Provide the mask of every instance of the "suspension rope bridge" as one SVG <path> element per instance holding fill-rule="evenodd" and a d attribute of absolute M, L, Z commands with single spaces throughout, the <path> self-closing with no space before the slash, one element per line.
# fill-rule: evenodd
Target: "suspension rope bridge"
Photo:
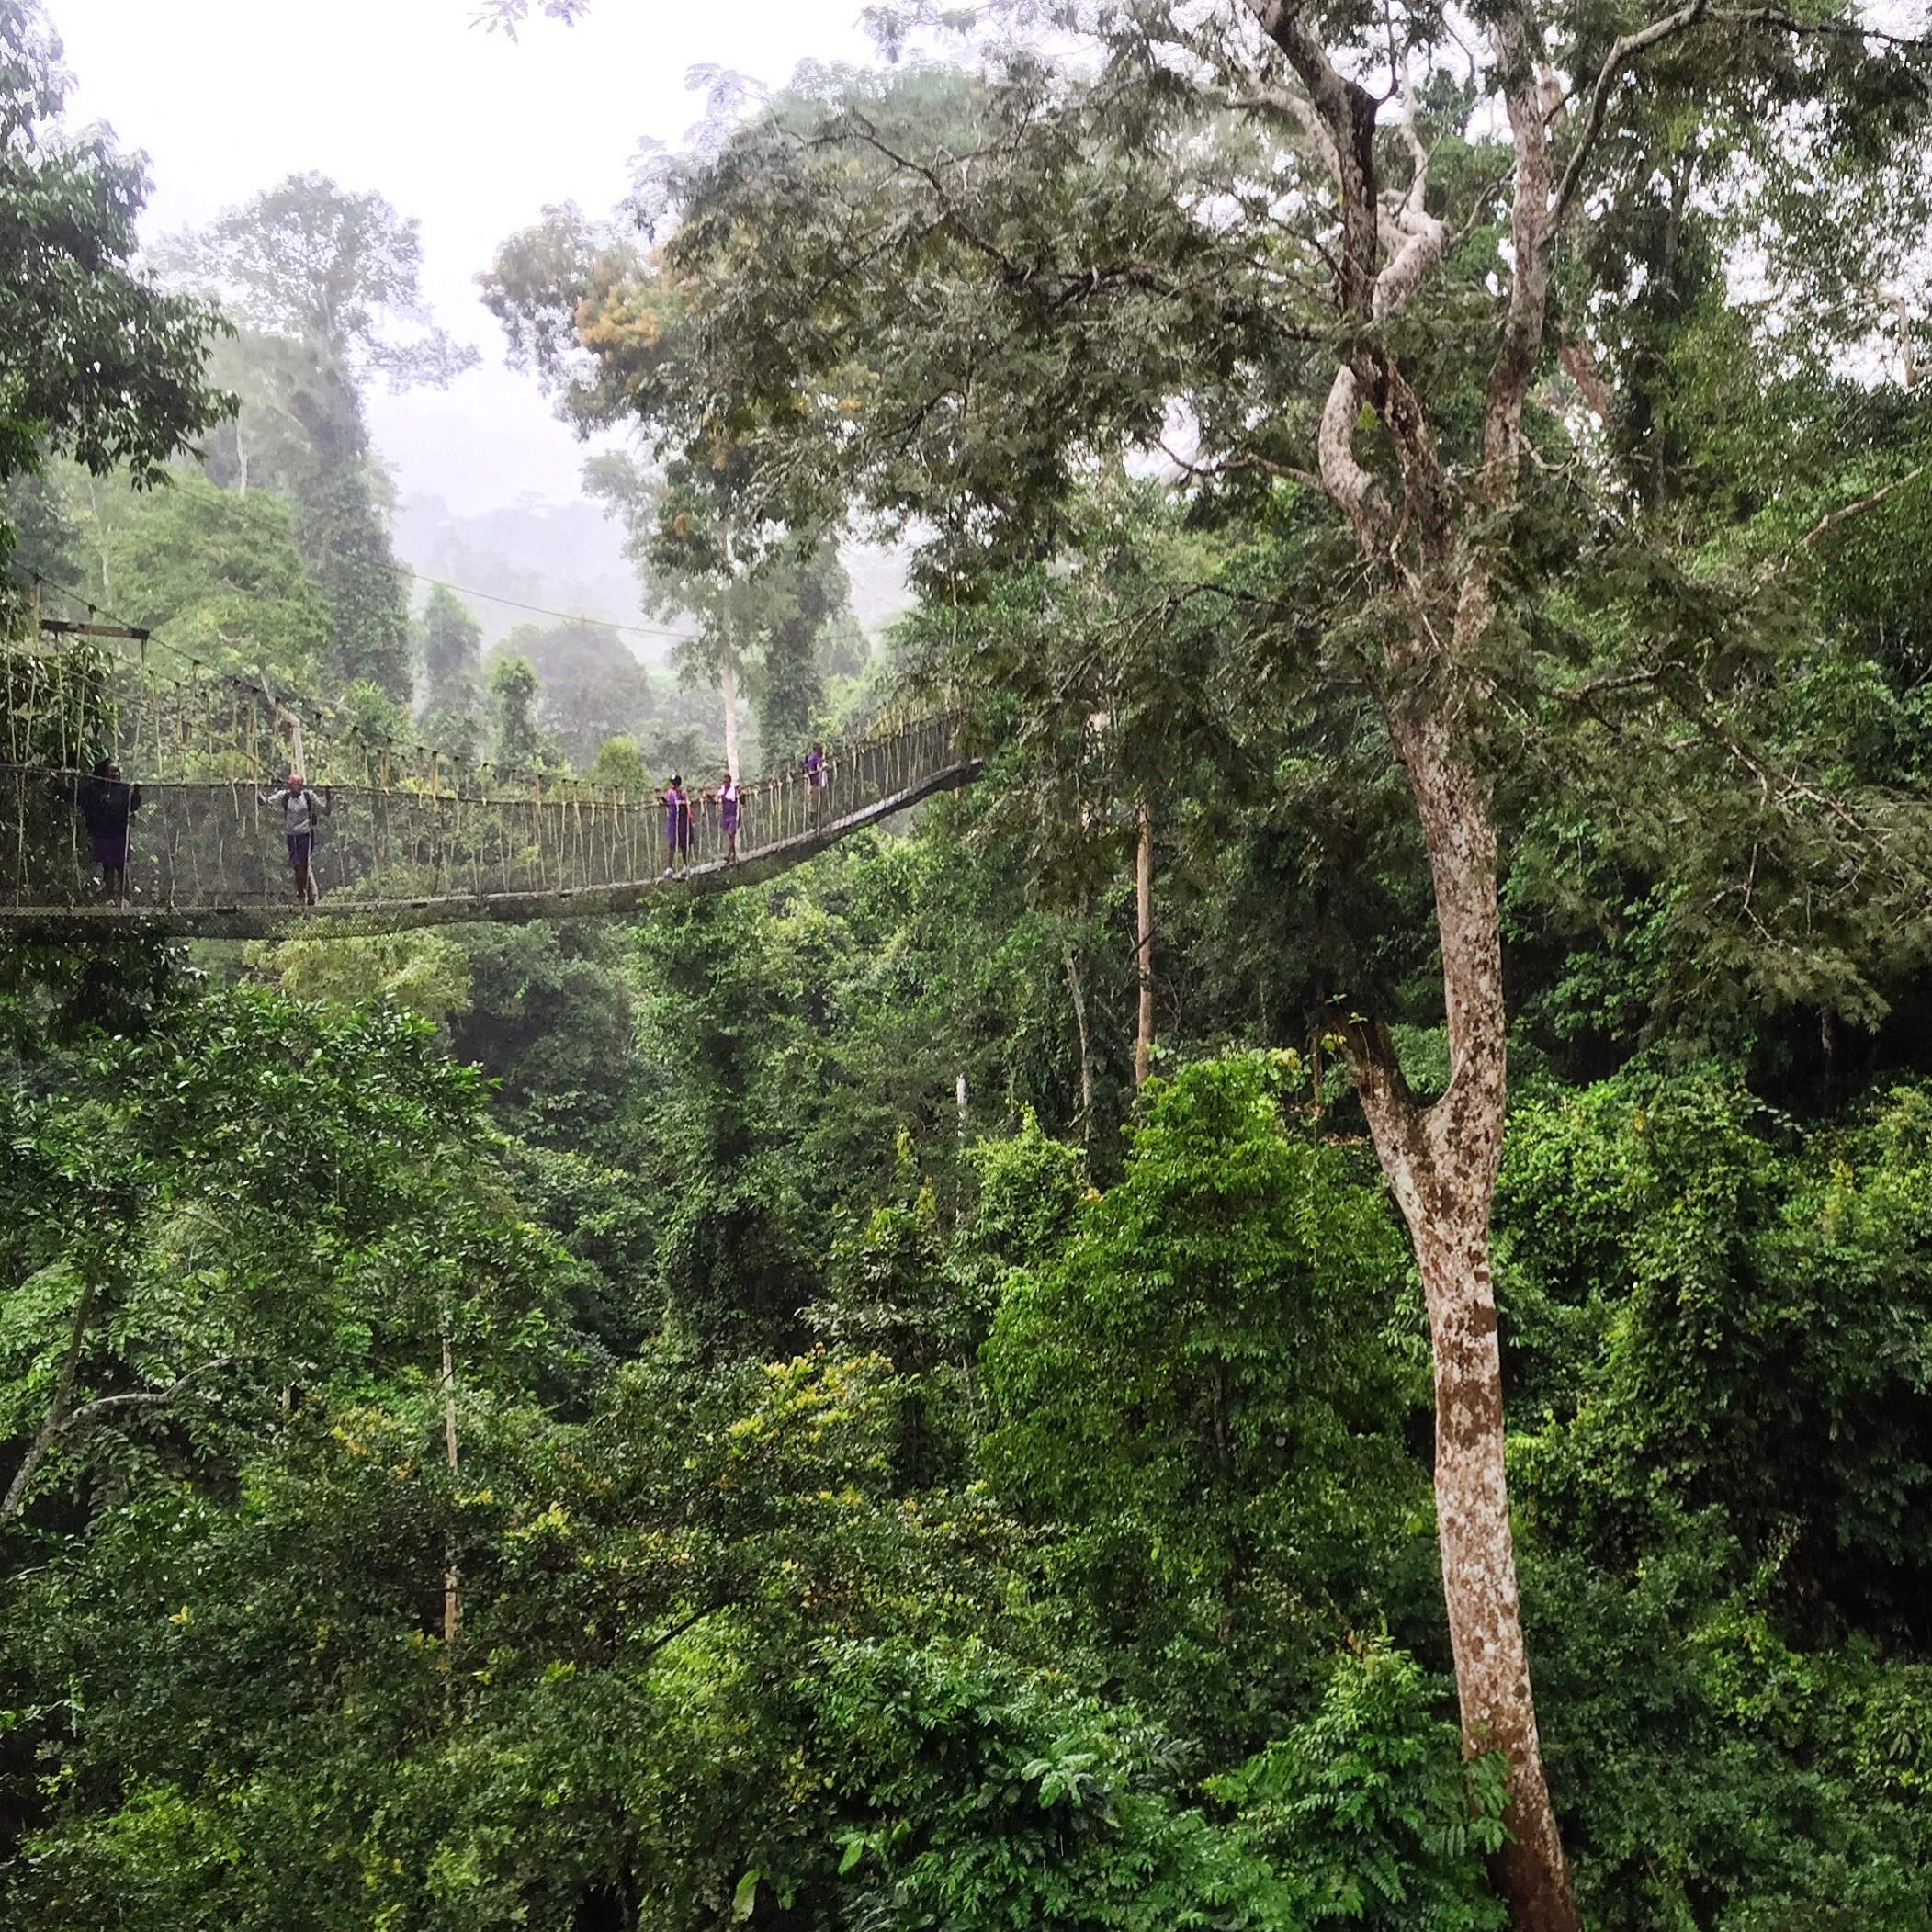
<path fill-rule="evenodd" d="M 949 712 L 878 720 L 864 735 L 829 745 L 821 772 L 783 771 L 740 787 L 735 858 L 729 857 L 721 800 L 691 787 L 689 860 L 672 850 L 670 812 L 660 797 L 574 777 L 476 763 L 355 726 L 310 729 L 265 684 L 192 662 L 177 676 L 149 661 L 146 636 L 122 627 L 50 623 L 51 644 L 0 643 L 0 938 L 18 943 L 133 935 L 238 938 L 370 934 L 438 924 L 637 913 L 661 898 L 762 882 L 938 792 L 966 785 L 979 770 Z M 78 797 L 100 759 L 112 758 L 141 797 L 129 820 L 124 897 L 107 902 Z M 282 810 L 265 797 L 294 768 L 329 799 L 310 861 L 321 904 L 299 905 L 284 848 Z M 109 642 L 140 645 L 140 656 L 110 650 Z"/>

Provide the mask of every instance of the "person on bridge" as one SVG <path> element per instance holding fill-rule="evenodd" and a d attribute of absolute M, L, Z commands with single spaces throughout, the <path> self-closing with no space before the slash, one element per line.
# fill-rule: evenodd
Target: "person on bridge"
<path fill-rule="evenodd" d="M 734 861 L 738 858 L 737 842 L 740 819 L 740 787 L 735 775 L 728 769 L 717 793 L 720 819 L 720 829 L 726 842 L 726 861 Z"/>
<path fill-rule="evenodd" d="M 688 868 L 691 842 L 691 812 L 689 797 L 684 786 L 681 774 L 674 774 L 663 795 L 666 815 L 667 867 L 665 876 L 681 876 Z"/>
<path fill-rule="evenodd" d="M 142 808 L 141 786 L 125 782 L 119 765 L 106 756 L 96 763 L 90 775 L 77 784 L 60 785 L 61 793 L 78 811 L 91 837 L 94 859 L 102 867 L 104 897 L 115 903 L 126 901 L 131 816 Z"/>
<path fill-rule="evenodd" d="M 281 808 L 288 854 L 300 905 L 313 906 L 320 900 L 311 864 L 314 837 L 322 818 L 333 810 L 333 785 L 323 787 L 322 795 L 307 785 L 302 773 L 290 771 L 284 786 L 270 794 L 257 794 L 264 806 Z"/>
<path fill-rule="evenodd" d="M 822 742 L 815 742 L 806 759 L 805 766 L 808 786 L 808 822 L 816 824 L 821 814 L 826 788 L 829 783 L 829 768 Z"/>

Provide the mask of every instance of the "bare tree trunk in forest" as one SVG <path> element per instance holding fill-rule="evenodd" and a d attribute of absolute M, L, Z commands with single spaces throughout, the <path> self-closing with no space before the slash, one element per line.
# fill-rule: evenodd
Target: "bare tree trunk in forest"
<path fill-rule="evenodd" d="M 1901 368 L 1901 387 L 1908 391 L 1915 388 L 1918 377 L 1913 325 L 1910 309 L 1904 296 L 1894 291 L 1885 295 L 1885 304 L 1897 316 Z"/>
<path fill-rule="evenodd" d="M 737 782 L 740 776 L 737 708 L 738 705 L 737 663 L 734 652 L 728 648 L 721 655 L 719 667 L 720 689 L 723 709 L 725 753 L 727 769 L 733 782 Z"/>
<path fill-rule="evenodd" d="M 1074 945 L 1069 940 L 1062 946 L 1068 988 L 1074 1018 L 1079 1065 L 1079 1080 L 1083 1124 L 1090 1129 L 1093 1100 L 1093 1068 L 1083 983 Z"/>
<path fill-rule="evenodd" d="M 1619 79 L 1644 52 L 1705 17 L 1700 0 L 1612 42 L 1592 85 L 1577 87 L 1574 113 L 1520 0 L 1498 0 L 1484 26 L 1513 153 L 1506 285 L 1481 411 L 1479 463 L 1460 472 L 1444 465 L 1426 407 L 1401 365 L 1387 325 L 1441 262 L 1453 238 L 1428 204 L 1429 162 L 1406 77 L 1397 75 L 1395 141 L 1377 140 L 1384 101 L 1335 65 L 1303 0 L 1246 0 L 1301 86 L 1268 91 L 1330 176 L 1338 203 L 1332 290 L 1345 336 L 1316 437 L 1319 487 L 1348 522 L 1389 615 L 1388 642 L 1374 681 L 1393 750 L 1407 775 L 1429 862 L 1441 958 L 1451 1073 L 1446 1092 L 1426 1107 L 1411 1096 L 1380 1021 L 1345 1013 L 1339 1028 L 1384 1172 L 1407 1222 L 1424 1283 L 1434 1357 L 1439 1542 L 1465 1751 L 1502 1750 L 1508 1759 L 1507 1844 L 1493 1867 L 1518 1932 L 1577 1932 L 1579 1922 L 1543 1770 L 1519 1599 L 1505 1474 L 1500 1366 L 1488 1226 L 1505 1127 L 1507 1021 L 1501 977 L 1497 835 L 1492 798 L 1477 753 L 1495 699 L 1483 661 L 1502 559 L 1495 546 L 1520 498 L 1523 408 L 1542 362 L 1553 251 Z M 1356 455 L 1356 436 L 1365 416 L 1382 432 L 1373 470 Z M 1554 174 L 1551 141 L 1560 126 L 1571 143 L 1561 179 Z M 1379 179 L 1383 158 L 1407 157 L 1407 183 Z"/>
<path fill-rule="evenodd" d="M 1436 1422 L 1434 1475 L 1441 1562 L 1466 1748 L 1502 1750 L 1508 1758 L 1508 1844 L 1496 1860 L 1500 1886 L 1524 1932 L 1573 1932 L 1577 1924 L 1561 1845 L 1546 1789 L 1520 1610 L 1505 1475 L 1499 1350 L 1489 1247 L 1489 1217 L 1503 1138 L 1506 1099 L 1506 1028 L 1497 893 L 1497 842 L 1486 785 L 1469 767 L 1446 756 L 1438 720 L 1398 723 L 1395 735 L 1421 819 L 1435 889 L 1451 1058 L 1451 1082 L 1440 1100 L 1423 1107 L 1411 1096 L 1383 1025 L 1352 1021 L 1342 1028 L 1346 1051 L 1382 1165 L 1411 1235 L 1423 1283 L 1433 1351 Z"/>
<path fill-rule="evenodd" d="M 446 1324 L 441 1338 L 441 1384 L 443 1392 L 446 1463 L 453 1478 L 458 1470 L 458 1454 L 452 1349 Z M 454 1646 L 459 1635 L 461 1616 L 458 1576 L 453 1543 L 446 1547 L 444 1631 L 445 1645 Z"/>
<path fill-rule="evenodd" d="M 1136 935 L 1135 955 L 1138 1003 L 1135 1062 L 1135 1087 L 1144 1086 L 1149 1075 L 1155 1021 L 1152 947 L 1153 936 L 1151 810 L 1145 797 L 1137 806 L 1136 881 Z"/>

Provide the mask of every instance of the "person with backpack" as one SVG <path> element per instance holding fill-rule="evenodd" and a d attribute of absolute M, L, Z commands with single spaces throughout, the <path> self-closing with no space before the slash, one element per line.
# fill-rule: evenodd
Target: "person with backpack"
<path fill-rule="evenodd" d="M 325 786 L 322 795 L 307 785 L 302 774 L 291 771 L 284 786 L 270 794 L 257 794 L 260 804 L 281 809 L 288 859 L 300 904 L 311 907 L 320 902 L 311 867 L 312 844 L 322 819 L 333 810 L 333 786 Z"/>

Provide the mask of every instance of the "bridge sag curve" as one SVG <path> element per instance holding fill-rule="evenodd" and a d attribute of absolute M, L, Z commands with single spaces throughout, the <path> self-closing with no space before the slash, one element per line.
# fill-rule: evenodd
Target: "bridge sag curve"
<path fill-rule="evenodd" d="M 457 763 L 423 746 L 299 735 L 289 714 L 264 688 L 239 679 L 138 680 L 100 656 L 72 651 L 0 651 L 0 938 L 20 944 L 138 935 L 240 938 L 372 934 L 441 924 L 637 914 L 672 896 L 718 891 L 767 879 L 939 792 L 966 785 L 979 771 L 951 713 L 911 717 L 830 746 L 819 774 L 787 770 L 741 787 L 736 858 L 727 857 L 726 810 L 715 789 L 692 788 L 689 855 L 673 852 L 662 798 L 558 775 Z M 98 828 L 86 823 L 85 776 L 98 757 L 115 757 L 140 800 L 128 822 L 124 899 L 104 903 Z M 322 903 L 298 905 L 279 807 L 266 799 L 294 755 L 329 802 L 311 859 Z"/>

